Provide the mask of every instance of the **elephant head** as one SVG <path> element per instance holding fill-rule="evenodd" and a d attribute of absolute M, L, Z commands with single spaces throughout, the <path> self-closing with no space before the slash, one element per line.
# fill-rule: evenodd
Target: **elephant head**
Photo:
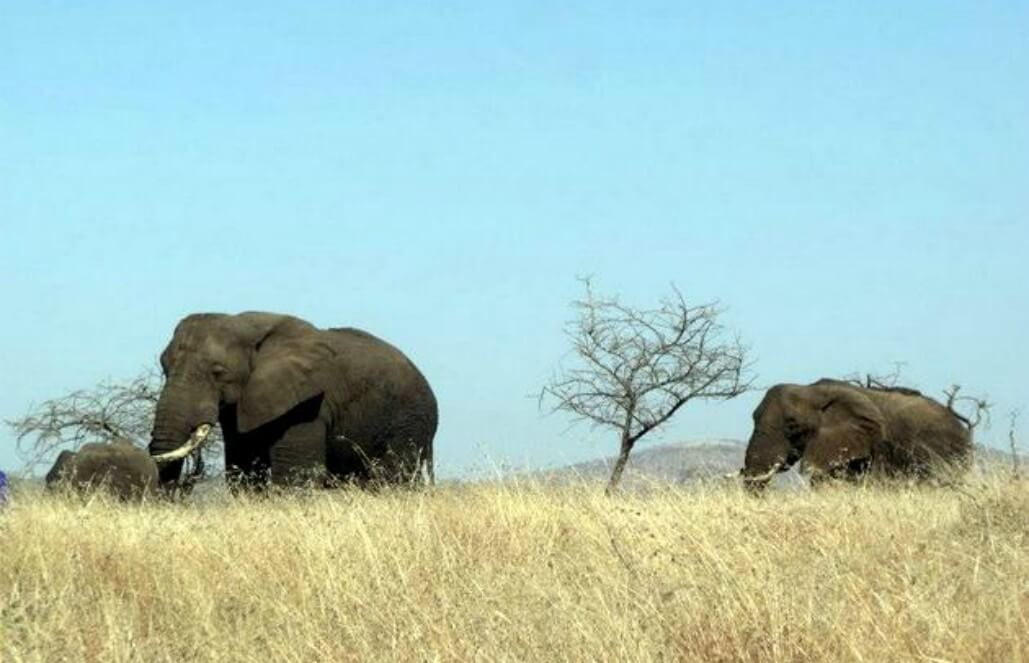
<path fill-rule="evenodd" d="M 863 468 L 871 461 L 875 448 L 885 436 L 884 418 L 874 402 L 859 389 L 842 382 L 821 380 L 811 385 L 778 384 L 769 390 L 753 414 L 754 428 L 748 444 L 741 476 L 749 489 L 756 491 L 762 490 L 776 473 L 786 471 L 800 459 L 803 469 L 811 473 L 812 482 Z"/>
<path fill-rule="evenodd" d="M 116 440 L 110 443 L 87 443 L 75 452 L 66 450 L 61 452 L 46 477 L 47 490 L 56 490 L 64 486 L 80 491 L 102 488 L 122 500 L 137 499 L 151 493 L 158 486 L 158 468 L 154 460 L 143 450 L 126 440 Z"/>
<path fill-rule="evenodd" d="M 161 465 L 160 477 L 163 484 L 179 479 L 183 459 L 202 444 L 210 428 L 228 411 L 236 433 L 246 433 L 271 422 L 298 405 L 322 393 L 324 381 L 322 374 L 335 351 L 320 338 L 313 326 L 294 317 L 260 312 L 250 312 L 237 315 L 192 314 L 180 322 L 160 359 L 165 381 L 157 406 L 149 451 Z"/>

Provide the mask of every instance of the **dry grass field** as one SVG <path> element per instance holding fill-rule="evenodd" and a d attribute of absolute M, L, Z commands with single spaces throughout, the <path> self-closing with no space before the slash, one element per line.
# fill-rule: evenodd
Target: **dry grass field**
<path fill-rule="evenodd" d="M 5 661 L 652 661 L 1029 661 L 1029 483 L 998 479 L 973 479 L 962 489 L 845 487 L 816 492 L 775 492 L 756 500 L 731 487 L 652 491 L 644 496 L 602 497 L 598 486 L 545 487 L 531 484 L 448 486 L 429 492 L 339 492 L 250 500 L 219 500 L 194 506 L 150 505 L 127 507 L 96 500 L 86 505 L 52 498 L 23 496 L 0 518 L 0 657 Z"/>

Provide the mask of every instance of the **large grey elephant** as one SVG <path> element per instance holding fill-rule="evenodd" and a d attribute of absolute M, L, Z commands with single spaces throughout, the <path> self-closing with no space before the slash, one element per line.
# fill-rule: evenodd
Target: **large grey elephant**
<path fill-rule="evenodd" d="M 77 451 L 62 451 L 45 478 L 47 489 L 52 492 L 66 487 L 82 493 L 92 490 L 101 489 L 123 500 L 136 500 L 152 494 L 158 486 L 159 467 L 146 451 L 125 440 L 120 439 L 107 443 L 87 443 Z"/>
<path fill-rule="evenodd" d="M 349 480 L 361 484 L 381 481 L 389 483 L 421 482 L 423 471 L 431 483 L 433 472 L 433 439 L 438 425 L 437 402 L 427 380 L 399 349 L 364 331 L 349 328 L 319 329 L 296 317 L 263 312 L 232 314 L 193 314 L 181 320 L 160 359 L 166 380 L 157 405 L 149 452 L 161 461 L 160 476 L 163 485 L 178 480 L 183 459 L 200 446 L 212 424 L 220 423 L 224 440 L 226 473 L 231 486 L 260 488 L 269 482 L 282 485 Z"/>
<path fill-rule="evenodd" d="M 809 385 L 780 384 L 769 389 L 753 414 L 754 428 L 746 452 L 742 477 L 748 488 L 761 490 L 776 473 L 786 471 L 800 460 L 802 471 L 809 471 L 813 485 L 828 478 L 856 478 L 870 472 L 888 476 L 930 477 L 942 471 L 965 470 L 970 466 L 972 443 L 969 427 L 949 408 L 913 389 L 865 387 L 830 379 L 823 379 Z"/>

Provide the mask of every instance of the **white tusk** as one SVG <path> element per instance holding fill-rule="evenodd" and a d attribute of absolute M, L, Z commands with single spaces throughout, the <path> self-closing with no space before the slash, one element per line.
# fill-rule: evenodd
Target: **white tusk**
<path fill-rule="evenodd" d="M 744 481 L 752 483 L 763 483 L 771 480 L 782 466 L 782 463 L 775 463 L 767 473 L 755 476 L 743 476 Z"/>
<path fill-rule="evenodd" d="M 165 453 L 152 456 L 155 463 L 163 463 L 183 459 L 202 445 L 210 433 L 212 426 L 205 423 L 197 427 L 190 436 L 186 443 L 174 450 Z"/>

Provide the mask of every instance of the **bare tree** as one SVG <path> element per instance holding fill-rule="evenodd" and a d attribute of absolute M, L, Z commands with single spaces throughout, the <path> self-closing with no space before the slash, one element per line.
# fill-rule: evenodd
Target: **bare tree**
<path fill-rule="evenodd" d="M 19 454 L 29 468 L 37 466 L 63 449 L 75 449 L 88 442 L 110 442 L 117 438 L 126 439 L 141 447 L 145 446 L 152 429 L 155 409 L 164 380 L 157 368 L 149 368 L 127 381 L 104 381 L 91 388 L 77 390 L 32 407 L 23 418 L 5 421 L 15 432 Z M 200 455 L 193 456 L 190 469 L 186 474 L 188 482 L 195 482 L 205 474 L 205 455 L 209 460 L 221 443 L 216 430 Z"/>
<path fill-rule="evenodd" d="M 1009 428 L 1008 435 L 1012 461 L 1012 476 L 1015 481 L 1020 479 L 1019 457 L 1018 448 L 1016 441 L 1016 432 L 1018 419 L 1020 415 L 1020 411 L 1016 409 L 1009 413 Z"/>
<path fill-rule="evenodd" d="M 730 399 L 747 391 L 750 386 L 747 350 L 738 337 L 728 337 L 718 321 L 721 310 L 716 302 L 689 306 L 680 291 L 672 285 L 672 295 L 661 300 L 657 309 L 640 309 L 621 303 L 617 297 L 599 297 L 594 293 L 590 279 L 582 278 L 586 296 L 572 303 L 578 315 L 565 329 L 577 361 L 575 366 L 558 372 L 541 391 L 540 400 L 552 400 L 552 411 L 564 410 L 594 425 L 616 429 L 620 437 L 620 452 L 607 488 L 608 495 L 617 487 L 631 451 L 637 441 L 665 424 L 687 403 L 696 399 Z"/>

